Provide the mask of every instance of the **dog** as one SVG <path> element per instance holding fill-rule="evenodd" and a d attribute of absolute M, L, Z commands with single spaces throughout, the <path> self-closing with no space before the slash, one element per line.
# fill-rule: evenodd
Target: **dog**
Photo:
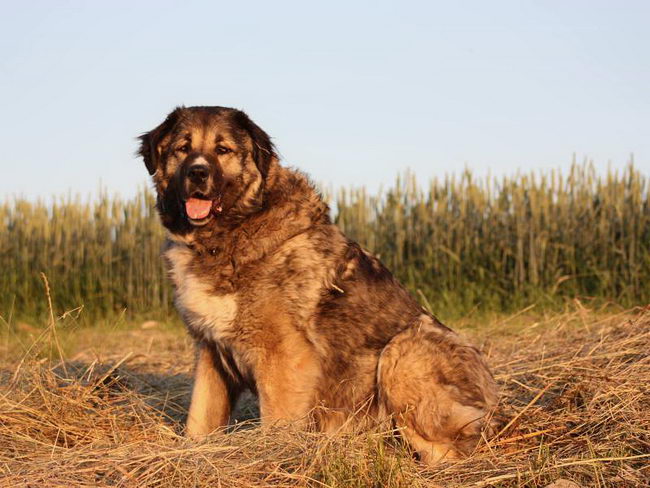
<path fill-rule="evenodd" d="M 304 174 L 281 165 L 269 135 L 240 110 L 223 107 L 176 107 L 159 126 L 140 136 L 139 150 L 157 191 L 157 210 L 169 236 L 163 252 L 174 287 L 175 304 L 197 346 L 197 363 L 186 428 L 187 436 L 200 439 L 227 426 L 232 408 L 242 390 L 249 389 L 258 396 L 262 425 L 286 422 L 329 433 L 372 422 L 391 421 L 423 461 L 430 464 L 471 453 L 485 428 L 490 430 L 489 414 L 497 402 L 497 387 L 481 353 L 423 309 L 377 258 L 349 239 L 332 222 L 327 205 Z"/>

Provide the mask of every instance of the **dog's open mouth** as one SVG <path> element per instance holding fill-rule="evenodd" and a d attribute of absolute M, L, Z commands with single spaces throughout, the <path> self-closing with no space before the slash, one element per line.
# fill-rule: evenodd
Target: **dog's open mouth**
<path fill-rule="evenodd" d="M 185 202 L 185 211 L 188 218 L 193 225 L 201 225 L 207 222 L 214 215 L 222 212 L 221 198 L 219 197 L 211 199 L 201 196 L 194 196 L 189 198 Z"/>

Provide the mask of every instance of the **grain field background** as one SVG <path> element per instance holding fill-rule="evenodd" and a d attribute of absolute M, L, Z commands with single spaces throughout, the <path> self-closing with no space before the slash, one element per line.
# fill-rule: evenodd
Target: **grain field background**
<path fill-rule="evenodd" d="M 650 207 L 648 178 L 630 164 L 625 171 L 598 175 L 590 164 L 574 164 L 569 173 L 525 174 L 501 178 L 475 178 L 469 171 L 421 186 L 409 173 L 400 176 L 392 187 L 373 195 L 361 187 L 328 192 L 335 220 L 345 233 L 375 253 L 421 300 L 437 311 L 443 319 L 460 317 L 473 310 L 510 313 L 533 303 L 545 308 L 561 306 L 567 298 L 592 297 L 627 306 L 650 302 Z M 25 318 L 47 315 L 45 302 L 33 298 L 43 295 L 40 273 L 45 272 L 52 285 L 54 306 L 59 311 L 85 306 L 84 319 L 94 320 L 117 314 L 163 318 L 172 313 L 171 292 L 159 254 L 164 235 L 153 207 L 155 200 L 151 192 L 145 189 L 132 200 L 101 194 L 90 201 L 71 196 L 36 202 L 17 199 L 0 202 L 0 313 Z"/>

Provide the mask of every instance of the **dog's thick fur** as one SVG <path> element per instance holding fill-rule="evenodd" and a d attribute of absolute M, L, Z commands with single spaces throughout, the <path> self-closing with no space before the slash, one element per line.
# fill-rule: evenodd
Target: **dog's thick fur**
<path fill-rule="evenodd" d="M 172 112 L 162 124 L 141 137 L 140 152 L 156 186 L 160 217 L 170 234 L 164 255 L 175 287 L 175 303 L 199 349 L 187 429 L 188 436 L 201 437 L 227 425 L 233 404 L 242 390 L 248 387 L 259 396 L 262 423 L 288 421 L 329 432 L 360 422 L 392 420 L 424 461 L 432 462 L 470 452 L 488 423 L 485 418 L 497 399 L 495 383 L 479 351 L 422 309 L 379 260 L 345 237 L 330 220 L 328 207 L 303 174 L 281 166 L 268 135 L 240 111 L 221 107 L 181 107 Z M 188 202 L 192 197 L 211 201 L 210 215 L 198 220 L 190 218 Z M 195 179 L 190 169 L 198 164 L 209 172 Z"/>

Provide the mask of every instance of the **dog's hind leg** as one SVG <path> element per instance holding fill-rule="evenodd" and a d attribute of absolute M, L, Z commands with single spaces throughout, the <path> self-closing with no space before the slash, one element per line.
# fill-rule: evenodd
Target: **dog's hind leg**
<path fill-rule="evenodd" d="M 402 434 L 424 462 L 431 464 L 470 453 L 479 440 L 483 429 L 490 427 L 487 417 L 497 401 L 496 385 L 479 351 L 465 343 L 459 336 L 427 315 L 422 315 L 417 323 L 398 334 L 386 345 L 380 357 L 377 374 L 380 405 L 387 415 L 391 415 Z"/>

